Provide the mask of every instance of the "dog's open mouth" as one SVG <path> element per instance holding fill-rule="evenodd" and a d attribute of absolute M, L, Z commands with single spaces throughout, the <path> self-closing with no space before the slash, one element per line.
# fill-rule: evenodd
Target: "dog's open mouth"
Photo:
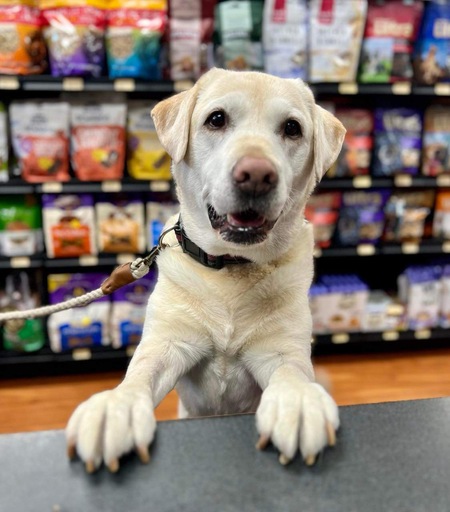
<path fill-rule="evenodd" d="M 212 228 L 218 230 L 222 238 L 226 241 L 241 244 L 253 244 L 260 243 L 265 240 L 269 232 L 273 227 L 276 221 L 269 220 L 257 211 L 250 209 L 243 211 L 230 213 L 223 215 L 218 215 L 215 209 L 210 205 L 208 205 L 208 213 Z"/>

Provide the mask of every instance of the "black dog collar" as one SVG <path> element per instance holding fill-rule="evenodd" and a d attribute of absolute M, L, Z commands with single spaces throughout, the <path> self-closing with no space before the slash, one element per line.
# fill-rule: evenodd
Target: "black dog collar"
<path fill-rule="evenodd" d="M 180 217 L 175 225 L 174 229 L 177 239 L 181 246 L 184 252 L 203 265 L 209 268 L 220 269 L 227 265 L 234 264 L 251 263 L 250 260 L 240 257 L 234 257 L 230 255 L 215 256 L 209 255 L 188 238 L 181 224 L 181 219 Z"/>

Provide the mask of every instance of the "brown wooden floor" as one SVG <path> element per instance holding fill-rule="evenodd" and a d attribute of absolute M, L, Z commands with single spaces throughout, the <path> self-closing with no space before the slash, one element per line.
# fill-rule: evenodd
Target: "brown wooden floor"
<path fill-rule="evenodd" d="M 332 356 L 316 358 L 316 368 L 325 374 L 330 381 L 331 391 L 339 405 L 343 405 L 450 396 L 450 349 L 372 355 Z M 96 392 L 111 388 L 119 383 L 123 375 L 118 373 L 12 380 L 0 380 L 0 433 L 63 428 L 71 412 L 77 404 Z M 157 417 L 160 420 L 176 418 L 177 398 L 173 391 L 157 409 Z"/>

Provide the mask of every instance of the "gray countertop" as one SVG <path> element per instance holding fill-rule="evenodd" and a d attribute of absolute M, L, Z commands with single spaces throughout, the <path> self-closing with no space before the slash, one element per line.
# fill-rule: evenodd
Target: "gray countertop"
<path fill-rule="evenodd" d="M 297 459 L 290 466 L 282 467 L 273 448 L 260 453 L 253 448 L 257 438 L 253 415 L 165 422 L 159 424 L 157 437 L 152 449 L 152 461 L 148 466 L 141 465 L 136 456 L 128 456 L 123 460 L 119 474 L 110 474 L 103 468 L 94 475 L 87 475 L 80 461 L 69 462 L 65 456 L 65 439 L 62 431 L 0 435 L 0 512 L 73 512 L 77 511 L 134 512 L 146 511 L 157 512 L 229 512 L 233 511 L 282 512 L 286 511 L 305 512 L 450 512 L 450 398 L 347 407 L 341 407 L 341 427 L 336 448 L 326 450 L 313 468 L 307 468 Z"/>

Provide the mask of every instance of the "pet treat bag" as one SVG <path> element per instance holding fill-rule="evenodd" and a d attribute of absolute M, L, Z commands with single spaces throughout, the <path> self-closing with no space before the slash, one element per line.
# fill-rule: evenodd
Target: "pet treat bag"
<path fill-rule="evenodd" d="M 422 174 L 430 176 L 436 176 L 445 173 L 450 173 L 450 106 L 438 105 L 433 105 L 427 109 L 425 113 L 423 141 L 422 162 Z"/>
<path fill-rule="evenodd" d="M 367 0 L 310 0 L 310 29 L 309 33 L 310 65 L 310 74 L 309 78 L 311 82 L 332 82 L 351 81 L 355 80 L 363 33 L 367 8 Z"/>
<path fill-rule="evenodd" d="M 101 103 L 98 104 L 73 105 L 71 109 L 71 161 L 75 174 L 80 180 L 90 181 L 116 180 L 122 178 L 124 170 L 125 148 L 126 104 Z"/>
<path fill-rule="evenodd" d="M 437 238 L 441 238 L 450 239 L 450 191 L 447 190 L 443 191 L 438 191 L 436 198 L 436 202 L 433 221 L 433 237 Z"/>
<path fill-rule="evenodd" d="M 437 82 L 450 80 L 450 64 L 449 60 L 450 50 L 450 2 L 447 0 L 432 0 L 425 3 L 425 10 L 418 39 L 415 46 L 414 69 L 414 75 L 417 82 L 429 85 Z"/>
<path fill-rule="evenodd" d="M 0 201 L 0 254 L 7 257 L 35 255 L 43 250 L 43 238 L 40 207 L 37 201 L 32 195 L 12 197 L 4 196 Z"/>
<path fill-rule="evenodd" d="M 450 328 L 450 265 L 445 265 L 442 270 L 441 281 L 441 291 L 440 314 L 440 321 L 439 323 L 441 327 L 446 328 Z"/>
<path fill-rule="evenodd" d="M 167 4 L 165 0 L 113 0 L 111 9 L 108 13 L 108 26 L 106 34 L 106 43 L 109 78 L 116 78 L 125 77 L 157 80 L 161 78 L 160 61 L 160 42 L 165 30 L 167 22 Z"/>
<path fill-rule="evenodd" d="M 146 103 L 145 106 L 130 104 L 128 112 L 128 128 L 127 132 L 128 152 L 128 171 L 131 176 L 137 179 L 156 180 L 170 180 L 171 176 L 170 167 L 171 161 L 169 156 L 160 144 L 150 112 L 154 105 Z"/>
<path fill-rule="evenodd" d="M 7 121 L 7 117 L 4 105 L 0 102 L 0 183 L 8 180 L 8 142 Z"/>
<path fill-rule="evenodd" d="M 94 209 L 92 196 L 86 194 L 74 195 L 62 195 L 44 194 L 42 198 L 43 208 L 43 218 L 45 242 L 47 254 L 50 258 L 75 257 L 97 253 L 95 239 Z"/>
<path fill-rule="evenodd" d="M 68 149 L 69 143 L 68 139 L 69 131 L 69 104 L 64 102 L 54 103 L 42 102 L 38 103 L 32 102 L 12 102 L 9 113 L 12 144 L 15 155 L 18 162 L 19 171 L 23 179 L 29 182 L 64 181 L 69 180 L 69 153 Z"/>
<path fill-rule="evenodd" d="M 417 36 L 423 6 L 421 1 L 387 0 L 370 0 L 367 17 L 367 21 L 361 55 L 359 81 L 364 82 L 390 83 L 398 81 L 411 80 L 413 76 L 412 61 L 413 44 Z"/>
<path fill-rule="evenodd" d="M 152 268 L 147 275 L 124 287 L 113 293 L 112 298 L 112 304 L 110 328 L 112 345 L 115 349 L 123 346 L 136 345 L 140 342 L 147 309 L 148 299 L 156 284 L 156 271 Z"/>
<path fill-rule="evenodd" d="M 149 250 L 157 244 L 162 231 L 165 225 L 171 217 L 179 212 L 179 203 L 152 201 L 147 203 L 147 227 L 148 243 L 147 245 Z"/>
<path fill-rule="evenodd" d="M 95 207 L 98 226 L 98 247 L 101 252 L 114 253 L 141 253 L 145 250 L 144 217 L 144 205 L 139 197 L 116 195 L 105 195 L 98 200 Z"/>
<path fill-rule="evenodd" d="M 44 72 L 47 66 L 47 52 L 42 33 L 42 17 L 37 5 L 37 1 L 31 0 L 0 0 L 0 74 L 14 74 L 23 75 L 40 73 Z"/>
<path fill-rule="evenodd" d="M 265 71 L 271 74 L 284 78 L 300 78 L 304 80 L 308 79 L 308 29 L 307 25 L 308 15 L 306 0 L 266 0 L 264 5 L 263 40 Z"/>
<path fill-rule="evenodd" d="M 341 192 L 323 192 L 317 193 L 310 197 L 305 210 L 305 218 L 313 224 L 314 238 L 316 245 L 321 248 L 325 248 L 330 247 L 339 215 L 339 210 L 341 203 Z"/>
<path fill-rule="evenodd" d="M 93 347 L 105 345 L 109 345 L 109 322 L 110 306 L 109 297 L 105 296 L 84 307 L 79 307 L 51 314 L 48 320 L 48 331 L 51 349 L 55 352 L 66 351 L 81 347 Z M 91 274 L 56 274 L 48 276 L 49 304 L 56 304 L 84 294 L 100 287 L 103 281 L 109 276 L 95 273 Z"/>
<path fill-rule="evenodd" d="M 216 15 L 215 19 L 219 45 L 219 59 L 222 63 L 223 67 L 233 70 L 263 70 L 262 31 L 263 2 L 259 0 L 230 0 L 219 3 L 216 8 Z"/>
<path fill-rule="evenodd" d="M 384 109 L 380 108 L 375 110 L 375 139 L 373 172 L 375 176 L 389 176 L 400 173 L 404 173 L 414 175 L 418 174 L 420 162 L 421 150 L 422 117 L 420 112 L 414 109 L 401 108 L 393 109 Z"/>

